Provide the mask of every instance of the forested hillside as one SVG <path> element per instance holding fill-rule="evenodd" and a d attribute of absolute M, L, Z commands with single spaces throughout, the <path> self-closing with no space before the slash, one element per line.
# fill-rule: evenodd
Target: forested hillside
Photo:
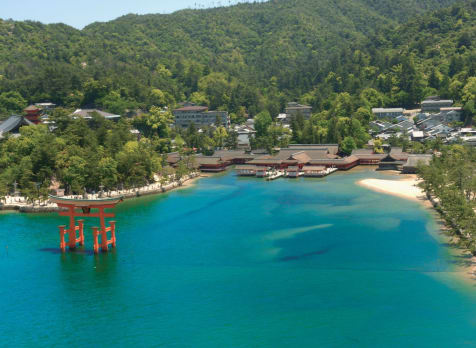
<path fill-rule="evenodd" d="M 322 71 L 324 78 L 319 81 L 312 92 L 306 94 L 301 100 L 312 104 L 316 110 L 329 110 L 335 103 L 336 98 L 347 92 L 355 104 L 361 103 L 362 98 L 370 102 L 372 107 L 387 106 L 402 106 L 409 108 L 417 106 L 424 96 L 433 95 L 454 99 L 460 105 L 466 106 L 466 112 L 468 116 L 475 114 L 474 99 L 476 84 L 476 2 L 472 1 L 418 17 L 394 27 L 385 26 L 367 38 L 343 49 Z"/>
<path fill-rule="evenodd" d="M 444 40 L 444 51 L 438 54 L 451 62 L 453 56 L 464 69 L 469 58 L 470 44 L 455 46 L 463 33 L 467 33 L 466 41 L 471 42 L 474 38 L 474 2 L 458 6 L 441 14 L 423 14 L 432 10 L 450 5 L 453 0 L 379 0 L 278 0 L 264 3 L 247 4 L 203 10 L 185 10 L 169 15 L 129 15 L 107 23 L 95 23 L 80 31 L 62 24 L 48 25 L 32 22 L 0 21 L 0 107 L 2 112 L 17 111 L 26 103 L 48 100 L 69 107 L 93 105 L 118 113 L 137 107 L 147 109 L 152 105 L 171 105 L 179 101 L 188 100 L 235 112 L 245 107 L 252 115 L 266 109 L 274 116 L 290 100 L 301 98 L 312 103 L 316 111 L 325 110 L 335 97 L 332 93 L 350 92 L 354 95 L 361 89 L 371 85 L 384 94 L 386 104 L 403 102 L 407 107 L 417 101 L 416 97 L 407 97 L 389 87 L 391 77 L 403 59 L 413 60 L 423 77 L 420 82 L 427 87 L 427 59 L 437 65 L 435 49 Z M 411 86 L 403 83 L 400 89 L 409 95 Z M 448 75 L 439 65 L 435 74 Z M 418 35 L 422 29 L 424 38 Z"/>

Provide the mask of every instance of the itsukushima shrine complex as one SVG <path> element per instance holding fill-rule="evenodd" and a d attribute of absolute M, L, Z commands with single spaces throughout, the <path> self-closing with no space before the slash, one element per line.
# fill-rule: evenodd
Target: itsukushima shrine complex
<path fill-rule="evenodd" d="M 59 216 L 69 216 L 69 228 L 64 225 L 59 226 L 60 240 L 60 248 L 65 253 L 67 244 L 70 250 L 75 249 L 77 244 L 84 246 L 84 220 L 80 219 L 76 225 L 75 217 L 98 217 L 100 221 L 100 227 L 92 227 L 93 235 L 93 243 L 94 253 L 98 253 L 100 248 L 103 251 L 108 251 L 108 246 L 116 247 L 116 243 L 115 228 L 116 228 L 115 221 L 109 221 L 109 226 L 106 227 L 105 218 L 113 218 L 116 214 L 109 212 L 105 212 L 105 209 L 112 209 L 124 199 L 121 197 L 115 198 L 90 200 L 86 199 L 71 199 L 54 196 L 50 196 L 50 201 L 57 204 L 59 208 L 65 208 L 65 211 L 60 211 Z M 64 235 L 68 235 L 68 240 L 67 242 Z M 108 231 L 110 234 L 110 238 L 108 238 Z"/>

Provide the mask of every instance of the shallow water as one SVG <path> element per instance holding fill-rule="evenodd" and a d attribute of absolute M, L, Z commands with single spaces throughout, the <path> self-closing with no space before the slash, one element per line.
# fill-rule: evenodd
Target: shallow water
<path fill-rule="evenodd" d="M 200 180 L 192 187 L 158 196 L 126 201 L 117 207 L 117 249 L 109 254 L 92 255 L 92 227 L 95 220 L 87 220 L 86 247 L 78 252 L 62 254 L 58 252 L 58 226 L 67 222 L 55 214 L 45 215 L 0 214 L 0 346 L 77 346 L 246 347 L 408 347 L 455 347 L 476 345 L 476 298 L 473 287 L 461 281 L 452 271 L 456 261 L 437 238 L 436 225 L 429 212 L 416 203 L 370 191 L 355 184 L 360 178 L 384 176 L 376 172 L 357 171 L 334 174 L 324 179 L 280 179 L 270 182 L 252 178 L 238 178 L 231 173 Z"/>

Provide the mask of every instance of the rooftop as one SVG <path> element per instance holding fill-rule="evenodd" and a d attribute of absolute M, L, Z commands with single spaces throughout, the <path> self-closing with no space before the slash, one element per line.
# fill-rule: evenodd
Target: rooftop
<path fill-rule="evenodd" d="M 433 156 L 432 154 L 411 154 L 410 156 L 409 154 L 407 161 L 404 165 L 404 167 L 417 167 L 419 163 L 421 163 L 427 165 L 429 164 Z"/>
<path fill-rule="evenodd" d="M 203 112 L 208 110 L 208 107 L 202 106 L 186 106 L 176 109 L 172 110 L 175 112 L 180 111 L 178 112 L 188 111 Z"/>
<path fill-rule="evenodd" d="M 107 112 L 96 109 L 78 109 L 70 116 L 78 116 L 87 119 L 91 119 L 93 114 L 96 113 L 103 117 L 107 119 L 112 119 L 119 118 L 122 116 L 113 114 Z"/>
<path fill-rule="evenodd" d="M 37 106 L 33 105 L 30 105 L 23 110 L 25 111 L 35 111 L 40 110 Z"/>
<path fill-rule="evenodd" d="M 335 155 L 338 153 L 339 148 L 338 144 L 289 144 L 288 147 L 289 149 L 298 150 L 306 150 L 304 151 L 311 150 L 325 150 L 327 149 L 330 154 Z"/>
<path fill-rule="evenodd" d="M 24 125 L 31 125 L 35 124 L 31 122 L 22 116 L 15 115 L 10 117 L 4 121 L 0 123 L 0 137 L 1 139 L 3 133 L 7 133 L 11 131 L 17 127 Z"/>
<path fill-rule="evenodd" d="M 372 112 L 375 113 L 392 112 L 396 113 L 398 112 L 403 113 L 404 109 L 402 108 L 372 108 Z"/>
<path fill-rule="evenodd" d="M 452 104 L 453 102 L 453 100 L 425 100 L 421 102 L 422 105 L 433 104 Z"/>

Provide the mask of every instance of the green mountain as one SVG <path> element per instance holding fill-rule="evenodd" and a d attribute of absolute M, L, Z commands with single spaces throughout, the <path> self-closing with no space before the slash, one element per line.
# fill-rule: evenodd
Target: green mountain
<path fill-rule="evenodd" d="M 415 45 L 425 46 L 435 31 L 444 29 L 447 23 L 427 23 L 428 12 L 451 5 L 454 0 L 275 0 L 263 3 L 246 4 L 203 10 L 186 10 L 167 15 L 128 15 L 106 23 L 95 23 L 80 31 L 62 24 L 46 25 L 34 22 L 0 21 L 0 108 L 3 100 L 3 111 L 22 104 L 12 92 L 17 91 L 26 102 L 49 100 L 67 106 L 97 105 L 114 112 L 122 112 L 126 109 L 170 104 L 187 99 L 236 112 L 244 105 L 252 115 L 266 108 L 275 115 L 286 101 L 307 95 L 318 110 L 326 106 L 321 96 L 316 97 L 315 88 L 326 82 L 326 89 L 333 82 L 327 78 L 332 69 L 338 76 L 354 69 L 346 57 L 358 47 L 367 59 L 356 64 L 369 64 L 378 70 L 392 68 L 392 62 L 382 63 L 389 52 L 407 51 Z M 443 40 L 449 40 L 454 29 L 469 32 L 474 19 L 474 12 L 440 35 Z M 448 10 L 451 23 L 457 18 L 459 10 Z M 341 92 L 349 90 L 343 81 L 333 92 Z M 464 6 L 466 13 L 474 7 L 474 2 Z M 417 35 L 420 29 L 425 30 L 424 41 Z M 415 53 L 424 60 L 426 50 Z M 368 83 L 375 84 L 372 76 Z M 11 93 L 2 98 L 1 93 Z M 389 95 L 392 102 L 398 100 Z M 410 25 L 403 24 L 410 19 Z M 380 60 L 374 64 L 370 60 Z"/>

